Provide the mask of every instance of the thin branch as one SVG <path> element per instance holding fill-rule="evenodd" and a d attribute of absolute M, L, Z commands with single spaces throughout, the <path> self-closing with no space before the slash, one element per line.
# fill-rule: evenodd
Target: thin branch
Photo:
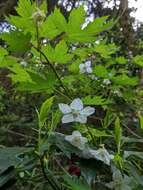
<path fill-rule="evenodd" d="M 34 46 L 35 49 L 44 57 L 47 62 L 47 63 L 55 74 L 61 86 L 64 90 L 68 97 L 70 98 L 69 91 L 64 85 L 59 75 L 54 67 L 50 62 L 45 54 L 38 48 Z"/>

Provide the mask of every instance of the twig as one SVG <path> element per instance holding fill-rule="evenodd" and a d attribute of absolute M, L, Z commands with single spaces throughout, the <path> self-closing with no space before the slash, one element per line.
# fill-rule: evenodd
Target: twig
<path fill-rule="evenodd" d="M 60 190 L 59 186 L 53 181 L 50 180 L 47 175 L 45 171 L 43 158 L 40 157 L 40 162 L 43 175 L 46 181 L 48 181 L 48 182 L 53 189 L 56 190 Z"/>
<path fill-rule="evenodd" d="M 38 48 L 34 46 L 33 47 L 46 59 L 47 63 L 55 74 L 61 86 L 64 90 L 68 97 L 70 98 L 69 91 L 64 85 L 59 75 L 54 67 L 50 62 L 45 54 Z"/>
<path fill-rule="evenodd" d="M 3 128 L 1 129 L 5 132 L 9 132 L 8 133 L 22 137 L 31 139 L 35 139 L 31 136 L 30 136 L 17 132 L 15 132 L 9 129 Z"/>
<path fill-rule="evenodd" d="M 124 124 L 123 125 L 131 134 L 140 139 L 142 139 L 142 137 L 138 135 L 128 127 Z"/>

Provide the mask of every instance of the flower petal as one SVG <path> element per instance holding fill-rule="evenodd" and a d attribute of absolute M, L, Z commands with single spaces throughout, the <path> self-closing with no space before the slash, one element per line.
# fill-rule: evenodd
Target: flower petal
<path fill-rule="evenodd" d="M 88 72 L 86 73 L 92 73 L 92 68 L 91 67 L 87 67 L 86 71 Z"/>
<path fill-rule="evenodd" d="M 83 109 L 83 104 L 80 98 L 75 98 L 77 99 L 74 99 L 70 105 L 71 109 L 78 110 L 79 110 L 79 111 Z"/>
<path fill-rule="evenodd" d="M 74 119 L 76 122 L 85 123 L 87 122 L 87 116 L 85 115 L 80 115 L 80 114 L 75 118 Z"/>
<path fill-rule="evenodd" d="M 60 103 L 59 105 L 59 109 L 63 112 L 62 113 L 66 114 L 71 112 L 71 110 L 70 106 L 66 104 Z"/>
<path fill-rule="evenodd" d="M 85 64 L 86 67 L 90 67 L 91 65 L 91 61 L 86 61 Z"/>
<path fill-rule="evenodd" d="M 71 114 L 66 114 L 68 115 L 64 115 L 62 118 L 62 123 L 69 123 L 74 121 L 73 115 Z"/>
<path fill-rule="evenodd" d="M 86 107 L 82 110 L 81 109 L 80 114 L 87 116 L 88 116 L 92 115 L 95 111 L 95 108 L 88 106 Z"/>
<path fill-rule="evenodd" d="M 74 136 L 80 136 L 81 138 L 81 133 L 78 131 L 73 131 L 72 134 Z"/>
<path fill-rule="evenodd" d="M 81 64 L 79 65 L 80 73 L 84 73 L 85 71 L 85 65 L 83 64 Z"/>

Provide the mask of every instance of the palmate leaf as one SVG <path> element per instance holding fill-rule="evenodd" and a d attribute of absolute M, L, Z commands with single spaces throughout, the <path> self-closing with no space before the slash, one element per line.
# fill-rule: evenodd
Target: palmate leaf
<path fill-rule="evenodd" d="M 131 77 L 133 78 L 126 76 L 128 75 L 122 74 L 124 75 L 119 75 L 115 77 L 112 78 L 113 82 L 117 85 L 126 86 L 126 85 L 130 86 L 134 86 L 138 85 L 139 81 L 139 78 L 137 77 Z"/>
<path fill-rule="evenodd" d="M 13 72 L 8 75 L 11 77 L 11 78 L 14 84 L 15 83 L 30 82 L 32 82 L 32 80 L 30 76 L 26 70 L 19 65 L 18 64 L 14 64 L 12 67 L 8 67 L 10 71 L 11 71 Z"/>
<path fill-rule="evenodd" d="M 13 83 L 17 84 L 17 90 L 21 91 L 25 91 L 34 93 L 37 92 L 41 92 L 45 91 L 49 93 L 51 93 L 53 90 L 54 85 L 56 81 L 55 76 L 53 73 L 48 73 L 47 72 L 46 77 L 41 75 L 38 73 L 29 69 L 25 69 L 20 66 L 20 65 L 17 64 L 9 68 L 13 73 L 10 74 L 11 80 L 12 78 Z"/>
<path fill-rule="evenodd" d="M 55 49 L 53 48 L 48 44 L 47 46 L 43 47 L 43 50 L 46 55 L 50 61 L 50 62 L 54 62 L 64 64 L 70 61 L 71 61 L 71 60 L 73 56 L 72 54 L 68 54 L 67 51 L 68 53 L 68 47 L 65 41 L 63 41 L 65 40 L 61 41 L 56 45 Z"/>
<path fill-rule="evenodd" d="M 31 71 L 27 71 L 27 72 L 29 75 L 32 81 L 33 82 L 25 82 L 27 81 L 19 83 L 17 89 L 20 91 L 25 91 L 34 93 L 39 92 L 48 92 L 49 94 L 53 92 L 53 89 L 56 81 L 55 76 L 53 73 L 47 73 L 47 76 L 45 77 L 35 72 Z"/>
<path fill-rule="evenodd" d="M 18 8 L 17 6 L 16 10 L 19 15 L 19 16 L 27 18 L 25 17 L 31 17 L 32 15 L 32 13 L 35 7 L 33 5 L 35 4 L 32 4 L 30 0 L 19 0 L 18 4 Z"/>
<path fill-rule="evenodd" d="M 6 55 L 8 54 L 7 50 L 1 47 L 0 48 L 0 67 L 2 67 L 5 56 Z"/>
<path fill-rule="evenodd" d="M 21 53 L 28 51 L 30 48 L 30 43 L 31 35 L 29 34 L 25 34 L 20 31 L 12 31 L 9 33 L 4 33 L 0 34 L 0 38 L 5 41 L 7 41 L 5 42 L 9 45 L 8 49 L 9 51 L 18 52 L 23 52 Z"/>
<path fill-rule="evenodd" d="M 7 57 L 0 58 L 0 67 L 8 67 L 12 66 L 17 65 L 17 58 L 12 56 L 5 56 Z"/>
<path fill-rule="evenodd" d="M 113 53 L 114 55 L 117 50 L 117 48 L 115 44 L 108 44 L 108 45 L 100 43 L 100 44 L 95 45 L 94 50 L 95 52 L 100 54 L 101 57 L 106 58 L 110 58 Z"/>
<path fill-rule="evenodd" d="M 88 24 L 86 28 L 82 29 L 82 24 L 86 23 L 85 22 L 85 11 L 83 7 L 82 6 L 78 8 L 71 11 L 68 22 L 68 24 L 64 16 L 60 13 L 59 9 L 56 8 L 54 11 L 46 20 L 42 25 L 39 30 L 40 30 L 40 34 L 42 37 L 46 37 L 50 39 L 52 39 L 61 34 L 63 34 L 62 38 L 67 41 L 72 42 L 94 42 L 95 40 L 96 35 L 103 31 L 107 30 L 108 29 L 112 26 L 113 22 L 111 21 L 107 22 L 108 17 L 103 17 L 95 19 L 95 21 L 94 21 L 89 24 Z"/>
<path fill-rule="evenodd" d="M 60 12 L 60 10 L 56 8 L 53 13 L 49 16 L 48 17 L 44 23 L 42 25 L 39 30 L 40 30 L 40 34 L 42 37 L 46 37 L 50 39 L 53 39 L 54 38 L 63 32 L 65 32 L 67 25 L 65 18 Z"/>
<path fill-rule="evenodd" d="M 96 35 L 99 34 L 99 33 L 109 29 L 113 25 L 113 21 L 107 21 L 108 17 L 106 16 L 95 19 L 94 21 L 90 23 L 83 29 L 78 29 L 81 28 L 81 21 L 84 21 L 81 18 L 81 11 L 78 10 L 79 9 L 78 7 L 76 14 L 74 14 L 74 17 L 77 21 L 78 19 L 78 24 L 76 24 L 76 29 L 74 26 L 73 30 L 71 27 L 70 29 L 70 33 L 68 28 L 67 35 L 67 40 L 70 42 L 94 42 L 96 39 Z M 82 15 L 83 16 L 84 16 L 83 12 Z M 76 11 L 75 9 L 74 11 Z M 80 21 L 79 19 L 80 17 Z M 71 13 L 72 15 L 72 12 Z"/>
<path fill-rule="evenodd" d="M 70 34 L 76 33 L 81 31 L 81 27 L 82 25 L 85 21 L 85 14 L 84 7 L 82 6 L 78 8 L 73 10 L 70 15 L 68 21 L 67 28 L 67 32 L 68 34 L 72 33 Z"/>
<path fill-rule="evenodd" d="M 109 73 L 105 66 L 101 65 L 96 65 L 94 68 L 93 72 L 96 76 L 104 78 L 109 78 Z"/>
<path fill-rule="evenodd" d="M 32 18 L 32 14 L 34 13 L 36 9 L 36 5 L 35 3 L 31 3 L 31 1 L 29 0 L 19 0 L 18 3 L 18 7 L 17 5 L 16 11 L 18 15 L 19 16 L 14 16 L 12 15 L 8 17 L 6 17 L 6 20 L 12 25 L 19 29 L 21 29 L 27 32 L 31 32 L 29 33 L 34 34 L 36 33 L 35 24 Z"/>
<path fill-rule="evenodd" d="M 105 99 L 100 96 L 90 97 L 92 96 L 86 96 L 86 97 L 82 99 L 85 105 L 106 105 L 111 103 L 111 102 Z"/>
<path fill-rule="evenodd" d="M 141 67 L 143 67 L 143 55 L 138 55 L 133 58 L 133 62 L 137 65 Z"/>

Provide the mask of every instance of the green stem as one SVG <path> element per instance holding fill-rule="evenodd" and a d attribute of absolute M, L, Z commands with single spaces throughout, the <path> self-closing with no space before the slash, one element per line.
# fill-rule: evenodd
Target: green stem
<path fill-rule="evenodd" d="M 34 47 L 45 59 L 47 62 L 47 63 L 55 74 L 61 86 L 64 90 L 67 96 L 70 98 L 69 91 L 64 85 L 59 75 L 54 67 L 50 62 L 47 57 L 39 48 L 35 47 Z"/>

